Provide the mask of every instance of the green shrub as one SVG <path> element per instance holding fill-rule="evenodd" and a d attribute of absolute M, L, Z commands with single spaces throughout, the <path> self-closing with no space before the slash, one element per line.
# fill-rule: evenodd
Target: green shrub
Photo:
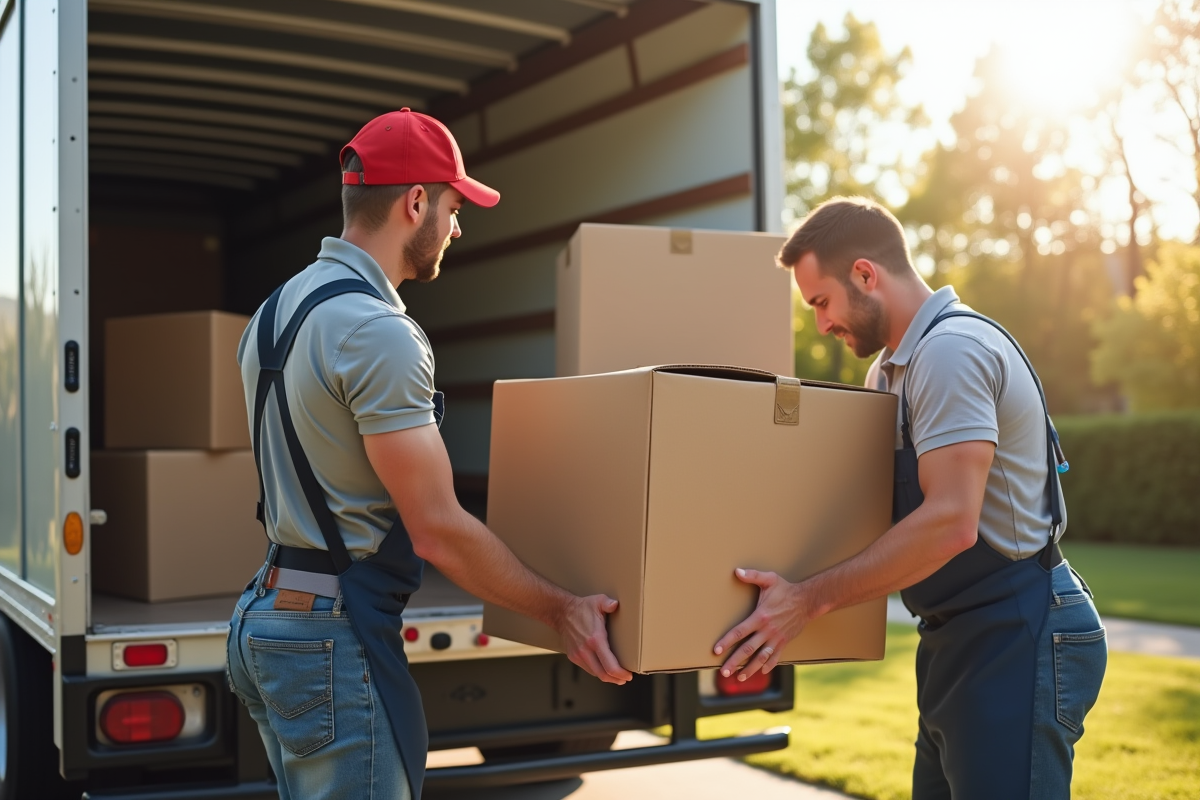
<path fill-rule="evenodd" d="M 1200 545 L 1200 412 L 1163 412 L 1154 414 L 1065 417 L 1056 421 L 1065 454 L 1070 462 L 1070 470 L 1062 477 L 1067 506 L 1069 539 L 1152 544 Z"/>

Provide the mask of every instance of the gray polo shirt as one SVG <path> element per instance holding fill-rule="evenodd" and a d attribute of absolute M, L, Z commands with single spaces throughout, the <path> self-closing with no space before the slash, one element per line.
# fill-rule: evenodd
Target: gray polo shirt
<path fill-rule="evenodd" d="M 362 437 L 433 424 L 434 360 L 426 335 L 405 312 L 405 306 L 381 268 L 367 253 L 342 239 L 325 237 L 317 261 L 287 282 L 280 297 L 275 325 L 276 339 L 302 299 L 319 286 L 338 279 L 361 278 L 370 283 L 384 298 L 383 302 L 367 294 L 349 293 L 327 300 L 312 311 L 300 329 L 283 373 L 287 398 L 295 429 L 352 557 L 358 560 L 376 551 L 396 517 L 396 508 L 366 456 Z M 285 545 L 327 549 L 293 469 L 273 393 L 264 413 L 262 462 L 266 493 L 265 517 L 269 539 Z M 249 415 L 251 419 L 258 373 L 257 330 L 261 307 L 243 335 L 238 352 Z"/>
<path fill-rule="evenodd" d="M 1002 333 L 981 320 L 960 317 L 943 321 L 918 343 L 920 336 L 937 316 L 951 310 L 967 310 L 951 287 L 944 287 L 925 300 L 894 353 L 886 348 L 870 367 L 865 385 L 900 395 L 907 383 L 911 435 L 918 457 L 937 448 L 968 441 L 989 441 L 997 446 L 988 477 L 978 532 L 992 548 L 1014 560 L 1033 556 L 1045 546 L 1052 530 L 1049 500 L 1045 491 L 1047 472 L 1047 446 L 1043 407 L 1035 381 L 1018 352 Z M 896 448 L 903 446 L 898 414 Z M 1058 535 L 1066 528 L 1064 503 L 1064 520 Z"/>

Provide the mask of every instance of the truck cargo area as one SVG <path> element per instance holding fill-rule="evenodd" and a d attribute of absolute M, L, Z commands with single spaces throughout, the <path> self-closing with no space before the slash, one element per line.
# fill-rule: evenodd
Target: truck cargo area
<path fill-rule="evenodd" d="M 321 237 L 341 231 L 338 150 L 373 115 L 405 105 L 446 121 L 461 145 L 470 173 L 502 191 L 497 209 L 464 209 L 464 236 L 448 250 L 438 282 L 401 286 L 402 299 L 433 341 L 449 411 L 443 430 L 462 503 L 479 516 L 484 515 L 491 381 L 500 378 L 554 375 L 554 258 L 579 221 L 594 220 L 745 229 L 762 228 L 765 213 L 755 128 L 759 65 L 751 58 L 758 31 L 752 5 L 687 0 L 490 2 L 398 5 L 317 1 L 257 4 L 252 11 L 235 2 L 157 3 L 144 0 L 98 0 L 88 5 L 89 302 L 90 449 L 105 449 L 105 324 L 114 317 L 214 309 L 250 315 L 275 286 L 315 259 Z M 226 620 L 232 597 L 165 603 L 153 607 L 99 594 L 92 598 L 93 632 L 131 624 L 196 623 L 211 608 Z M 413 606 L 433 606 L 442 592 L 436 577 Z M 92 543 L 103 548 L 104 530 L 98 527 Z"/>

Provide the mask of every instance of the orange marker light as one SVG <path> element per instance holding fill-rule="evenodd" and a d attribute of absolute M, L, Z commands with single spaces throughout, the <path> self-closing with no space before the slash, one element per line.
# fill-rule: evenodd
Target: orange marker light
<path fill-rule="evenodd" d="M 64 525 L 63 536 L 64 545 L 68 554 L 72 555 L 76 555 L 80 553 L 83 546 L 84 530 L 81 517 L 77 512 L 72 512 L 67 515 Z"/>

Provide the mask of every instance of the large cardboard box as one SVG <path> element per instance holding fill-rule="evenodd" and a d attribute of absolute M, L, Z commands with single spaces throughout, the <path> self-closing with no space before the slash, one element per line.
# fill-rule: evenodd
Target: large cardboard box
<path fill-rule="evenodd" d="M 711 652 L 717 640 L 755 608 L 758 590 L 735 579 L 735 567 L 772 570 L 795 582 L 861 552 L 890 527 L 896 397 L 841 385 L 802 382 L 735 368 L 660 367 L 581 377 L 497 382 L 494 393 L 487 524 L 529 567 L 578 595 L 606 593 L 621 602 L 608 624 L 613 650 L 625 669 L 645 673 L 715 667 L 724 660 Z M 818 618 L 782 652 L 783 663 L 879 659 L 884 655 L 885 597 Z M 560 639 L 550 627 L 487 603 L 483 630 L 498 637 L 561 651 Z"/>
<path fill-rule="evenodd" d="M 164 449 L 238 449 L 251 447 L 245 398 L 236 356 L 239 340 L 251 318 L 214 310 L 110 319 L 106 323 L 105 366 L 105 447 L 111 448 Z"/>
<path fill-rule="evenodd" d="M 557 261 L 556 281 L 556 376 L 568 376 L 601 373 L 666 363 L 733 364 L 752 367 L 787 376 L 794 374 L 790 272 L 777 268 L 774 257 L 787 239 L 777 234 L 680 229 L 586 223 L 580 226 Z"/>
<path fill-rule="evenodd" d="M 166 450 L 162 451 L 94 451 L 91 458 L 92 506 L 107 512 L 107 523 L 92 528 L 91 569 L 94 590 L 150 602 L 239 593 L 263 562 L 268 542 L 254 512 L 259 490 L 252 451 L 244 450 L 215 452 Z"/>

